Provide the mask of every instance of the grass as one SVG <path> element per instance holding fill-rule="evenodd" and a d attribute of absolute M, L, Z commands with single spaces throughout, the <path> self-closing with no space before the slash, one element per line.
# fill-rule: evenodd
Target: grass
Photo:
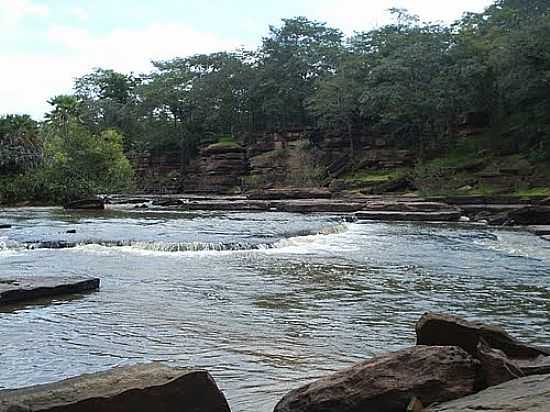
<path fill-rule="evenodd" d="M 396 179 L 405 175 L 408 171 L 408 169 L 377 170 L 363 169 L 365 170 L 359 170 L 348 174 L 343 177 L 343 179 L 348 180 L 355 180 L 363 182 L 384 182 Z"/>
<path fill-rule="evenodd" d="M 535 188 L 519 190 L 512 194 L 519 196 L 524 197 L 550 197 L 550 187 L 535 187 Z"/>
<path fill-rule="evenodd" d="M 231 135 L 222 135 L 218 137 L 218 143 L 225 144 L 236 144 L 236 142 L 233 136 Z"/>

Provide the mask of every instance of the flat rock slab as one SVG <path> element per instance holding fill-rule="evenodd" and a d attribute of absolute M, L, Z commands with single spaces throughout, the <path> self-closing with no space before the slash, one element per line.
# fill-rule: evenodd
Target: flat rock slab
<path fill-rule="evenodd" d="M 445 222 L 452 221 L 459 221 L 462 212 L 453 210 L 451 211 L 423 212 L 419 211 L 409 212 L 404 211 L 400 212 L 396 211 L 361 211 L 354 214 L 360 220 L 371 220 L 394 221 L 432 221 L 430 222 L 441 221 Z"/>
<path fill-rule="evenodd" d="M 100 279 L 96 278 L 55 277 L 30 277 L 26 278 L 0 278 L 0 306 L 10 304 L 24 302 L 39 298 L 84 292 L 98 289 L 100 285 Z"/>
<path fill-rule="evenodd" d="M 541 236 L 542 239 L 548 241 L 550 241 L 550 235 L 545 235 L 547 236 Z"/>
<path fill-rule="evenodd" d="M 476 394 L 428 408 L 425 412 L 477 412 L 481 411 L 500 412 L 548 412 L 550 409 L 550 375 L 541 375 L 537 376 L 531 376 L 510 381 L 500 385 L 489 388 Z"/>
<path fill-rule="evenodd" d="M 0 412 L 172 412 L 230 412 L 226 399 L 210 375 L 206 371 L 181 368 L 173 368 L 156 363 L 110 369 L 112 370 L 85 375 L 51 384 L 42 385 L 21 389 L 0 391 Z"/>
<path fill-rule="evenodd" d="M 550 236 L 550 225 L 540 225 L 538 226 L 528 226 L 528 230 L 536 235 L 543 236 Z"/>

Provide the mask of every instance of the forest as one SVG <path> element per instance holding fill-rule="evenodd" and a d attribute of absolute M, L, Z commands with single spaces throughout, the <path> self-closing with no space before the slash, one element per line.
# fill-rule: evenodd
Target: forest
<path fill-rule="evenodd" d="M 392 9 L 393 23 L 346 37 L 339 29 L 302 17 L 284 19 L 279 26 L 271 26 L 256 50 L 240 50 L 155 61 L 150 73 L 121 73 L 101 67 L 75 80 L 73 94 L 54 96 L 49 100 L 52 109 L 40 122 L 26 115 L 12 114 L 0 117 L 0 202 L 16 202 L 22 200 L 61 202 L 95 193 L 132 190 L 134 172 L 128 154 L 177 152 L 184 163 L 191 161 L 206 143 L 234 141 L 246 147 L 255 143 L 258 137 L 274 131 L 303 130 L 315 141 L 329 135 L 339 135 L 348 143 L 341 149 L 350 153 L 351 159 L 361 154 L 357 139 L 364 135 L 380 135 L 392 145 L 414 151 L 417 165 L 412 172 L 428 178 L 439 176 L 439 172 L 424 166 L 433 164 L 434 159 L 475 158 L 482 156 L 518 156 L 546 173 L 550 159 L 550 4 L 547 0 L 498 0 L 482 13 L 467 13 L 458 21 L 450 25 L 426 22 L 402 9 Z M 480 127 L 475 139 L 466 141 L 461 138 L 466 122 Z"/>

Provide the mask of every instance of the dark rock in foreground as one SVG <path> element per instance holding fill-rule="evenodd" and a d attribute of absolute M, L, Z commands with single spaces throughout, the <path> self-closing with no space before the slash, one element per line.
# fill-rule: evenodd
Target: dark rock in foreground
<path fill-rule="evenodd" d="M 417 346 L 371 359 L 292 391 L 281 400 L 275 408 L 275 412 L 378 412 L 405 411 L 412 399 L 417 398 L 423 405 L 455 399 L 474 393 L 478 371 L 478 362 L 459 347 L 437 347 Z"/>
<path fill-rule="evenodd" d="M 476 356 L 478 344 L 481 337 L 491 348 L 500 350 L 505 353 L 508 357 L 515 358 L 536 358 L 541 355 L 545 356 L 550 355 L 550 350 L 545 348 L 541 348 L 522 343 L 508 334 L 505 330 L 497 326 L 487 325 L 482 323 L 469 321 L 455 316 L 443 314 L 427 313 L 421 317 L 416 326 L 417 342 L 418 345 L 448 346 L 459 346 L 473 356 Z"/>
<path fill-rule="evenodd" d="M 8 304 L 23 302 L 39 298 L 68 294 L 78 293 L 98 289 L 100 285 L 100 279 L 96 278 L 74 278 L 52 277 L 31 277 L 27 278 L 0 279 L 0 306 Z"/>
<path fill-rule="evenodd" d="M 56 383 L 14 390 L 0 390 L 0 412 L 113 412 L 230 412 L 229 407 L 225 398 L 210 375 L 206 371 L 167 367 L 159 364 L 148 364 L 113 369 L 108 371 L 72 378 Z"/>
<path fill-rule="evenodd" d="M 546 412 L 550 411 L 550 375 L 541 375 L 521 378 L 489 388 L 476 394 L 460 399 L 427 408 L 426 412 L 474 412 L 479 411 L 502 412 Z"/>
<path fill-rule="evenodd" d="M 0 224 L 0 229 L 9 229 L 13 226 L 12 225 L 8 224 Z"/>

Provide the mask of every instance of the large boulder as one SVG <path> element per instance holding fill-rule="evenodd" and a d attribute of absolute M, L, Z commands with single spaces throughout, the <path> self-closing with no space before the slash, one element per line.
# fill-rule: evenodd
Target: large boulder
<path fill-rule="evenodd" d="M 167 367 L 157 363 L 118 368 L 103 372 L 81 376 L 55 383 L 20 389 L 0 391 L 0 412 L 151 412 L 230 412 L 226 399 L 212 378 L 206 371 Z"/>
<path fill-rule="evenodd" d="M 417 346 L 371 359 L 292 391 L 285 396 L 275 407 L 275 412 L 378 412 L 405 411 L 412 399 L 417 398 L 424 405 L 459 398 L 475 392 L 478 369 L 478 362 L 461 349 L 456 347 L 435 347 Z"/>
<path fill-rule="evenodd" d="M 500 412 L 548 412 L 550 409 L 550 375 L 540 375 L 521 378 L 496 386 L 492 387 L 473 395 L 449 402 L 429 407 L 425 412 L 477 412 L 481 411 Z"/>
<path fill-rule="evenodd" d="M 505 330 L 500 327 L 466 320 L 452 315 L 431 313 L 425 313 L 416 324 L 417 345 L 450 346 L 459 346 L 473 356 L 476 356 L 478 344 L 481 337 L 492 349 L 498 349 L 505 353 L 508 357 L 515 358 L 536 358 L 543 354 L 545 356 L 550 355 L 550 350 L 546 348 L 542 348 L 522 343 L 508 334 Z"/>

